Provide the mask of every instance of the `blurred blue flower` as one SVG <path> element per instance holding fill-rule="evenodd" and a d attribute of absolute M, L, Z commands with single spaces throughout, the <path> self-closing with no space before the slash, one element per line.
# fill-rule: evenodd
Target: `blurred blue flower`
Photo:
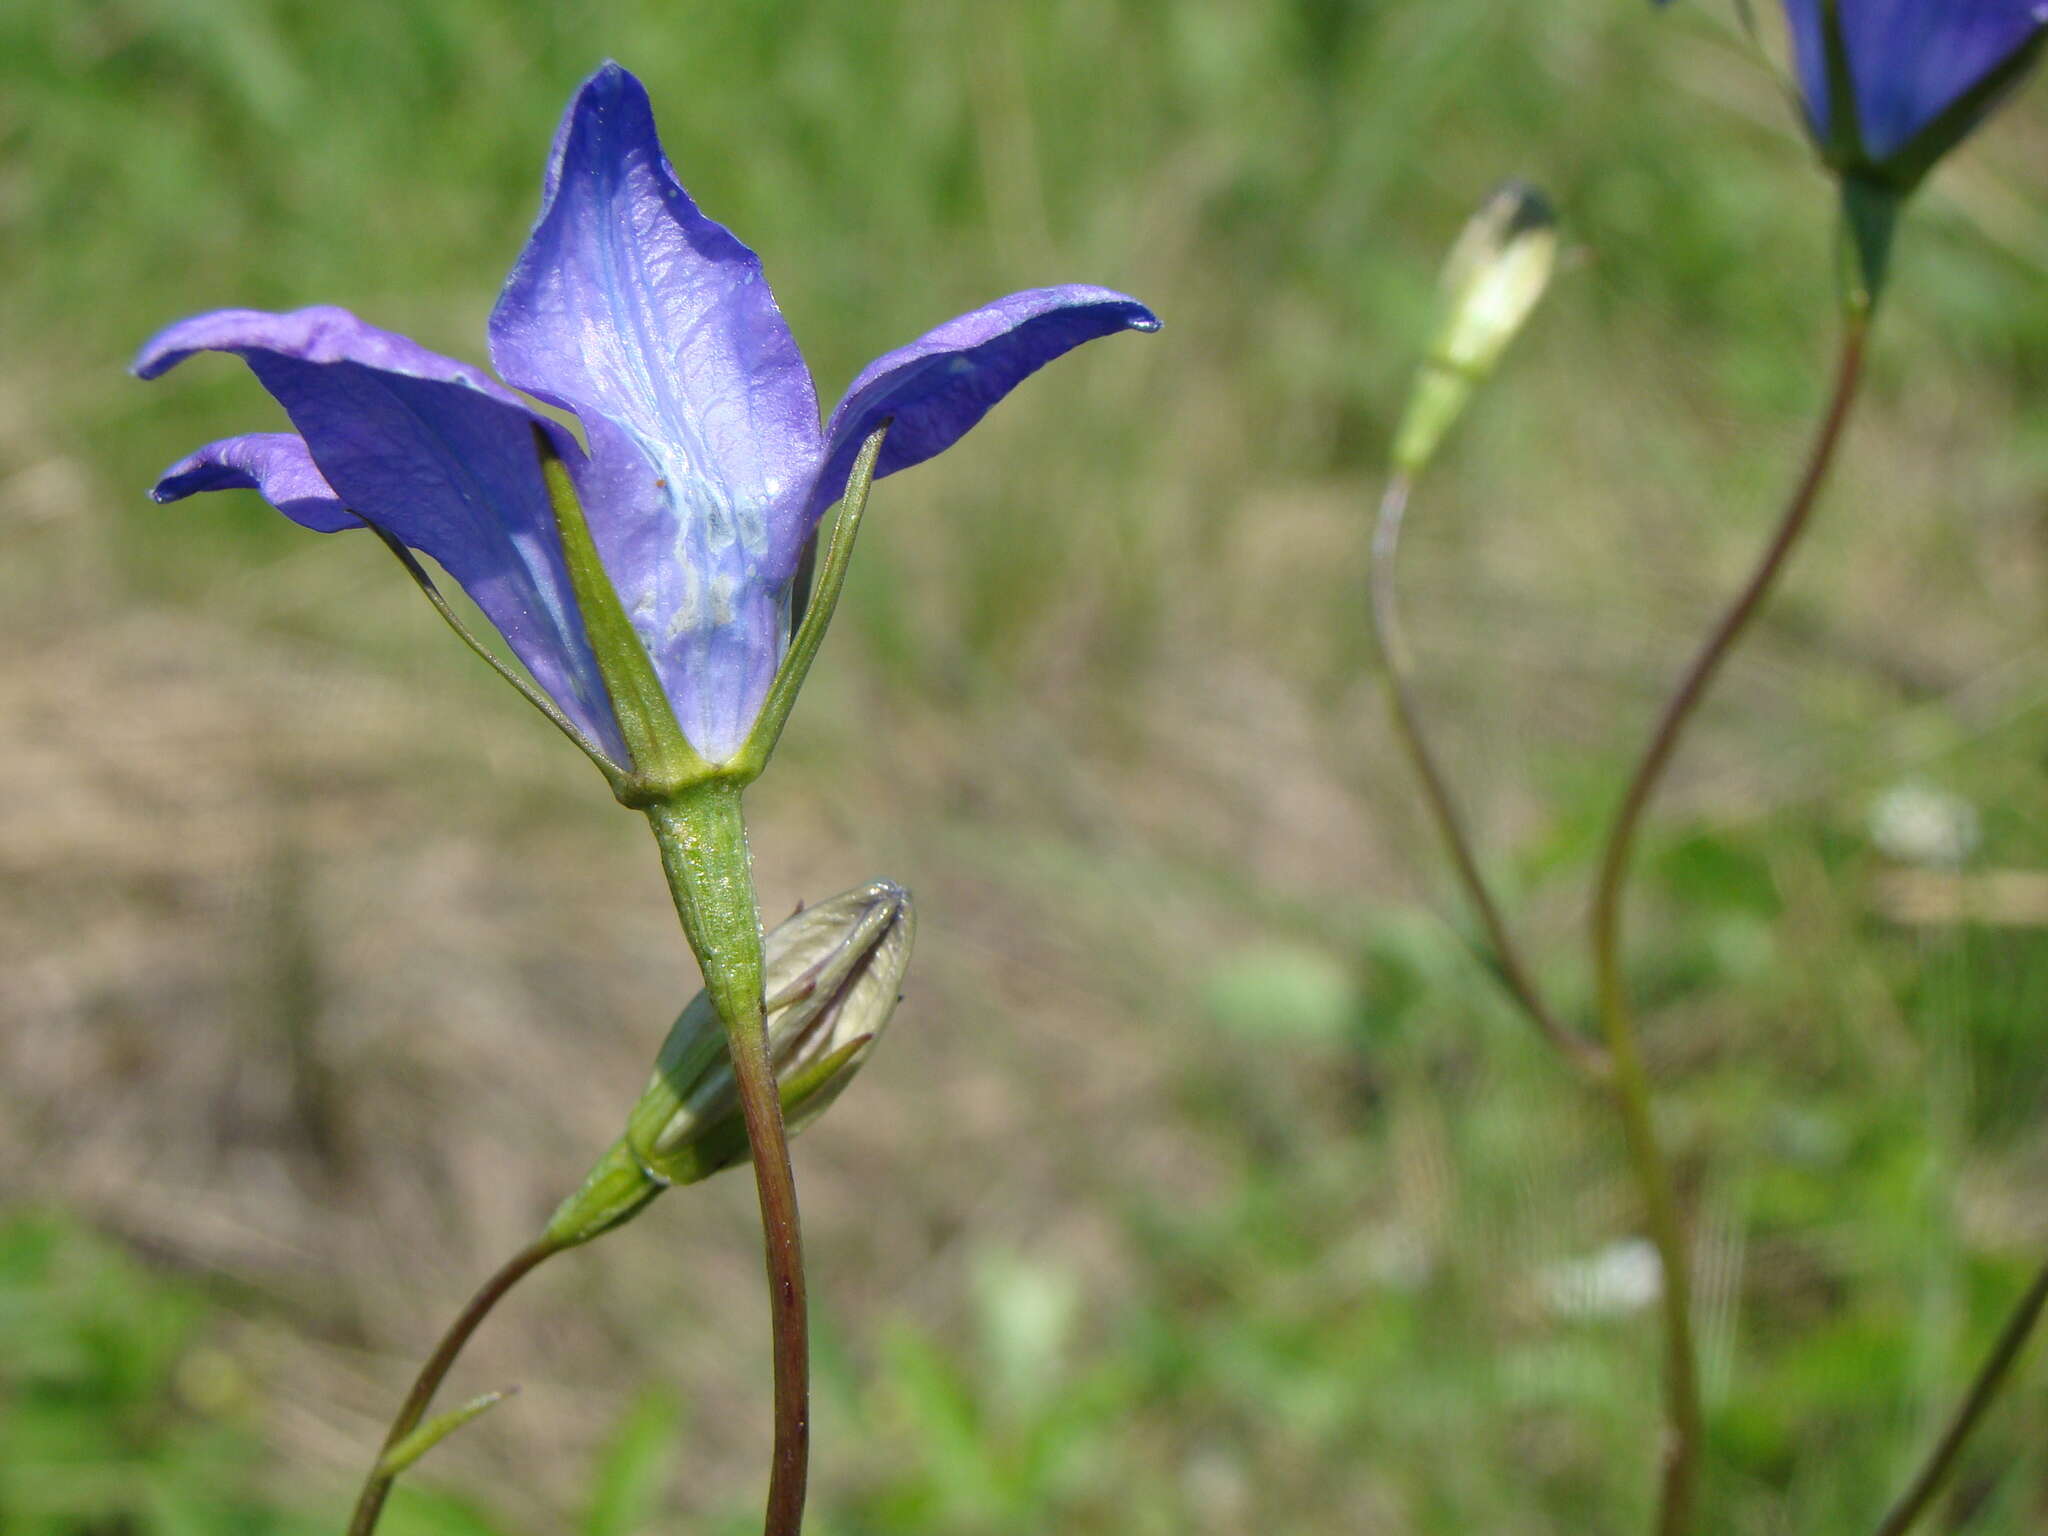
<path fill-rule="evenodd" d="M 205 489 L 254 488 L 295 522 L 322 532 L 369 525 L 436 560 L 468 593 L 593 751 L 630 767 L 620 726 L 572 588 L 534 434 L 543 433 L 569 470 L 604 565 L 689 743 L 711 764 L 726 761 L 744 744 L 791 638 L 793 581 L 807 540 L 844 487 L 860 444 L 886 420 L 891 423 L 875 473 L 890 474 L 943 452 L 1028 374 L 1080 343 L 1125 329 L 1156 330 L 1154 315 L 1130 298 L 1097 287 L 1063 286 L 1020 292 L 958 317 L 865 367 L 821 430 L 813 382 L 752 251 L 697 209 L 665 159 L 644 87 L 615 63 L 586 80 L 567 109 L 545 177 L 542 213 L 490 319 L 491 360 L 510 385 L 577 417 L 583 442 L 487 375 L 333 308 L 216 311 L 174 324 L 141 349 L 134 371 L 152 379 L 199 350 L 237 353 L 284 408 L 296 432 L 250 434 L 210 444 L 168 470 L 151 493 L 166 503 Z"/>
<path fill-rule="evenodd" d="M 1809 127 L 1831 161 L 1845 171 L 1860 171 L 1911 184 L 1980 122 L 2032 61 L 2048 22 L 2048 4 L 2038 0 L 1785 0 L 1800 92 Z M 1838 110 L 1837 92 L 1846 87 L 1849 110 Z"/>
<path fill-rule="evenodd" d="M 1830 163 L 1841 170 L 1909 187 L 1981 122 L 2034 59 L 2048 24 L 2048 0 L 1783 0 L 1807 125 Z M 1836 112 L 1836 89 L 1846 86 L 1851 110 Z"/>

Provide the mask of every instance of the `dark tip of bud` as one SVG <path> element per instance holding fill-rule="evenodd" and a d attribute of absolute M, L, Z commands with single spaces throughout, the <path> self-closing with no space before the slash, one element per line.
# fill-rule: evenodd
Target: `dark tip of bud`
<path fill-rule="evenodd" d="M 1531 183 L 1512 178 L 1499 185 L 1488 199 L 1491 205 L 1504 211 L 1506 216 L 1501 228 L 1503 237 L 1509 239 L 1535 230 L 1552 228 L 1557 222 L 1555 209 L 1545 194 Z"/>

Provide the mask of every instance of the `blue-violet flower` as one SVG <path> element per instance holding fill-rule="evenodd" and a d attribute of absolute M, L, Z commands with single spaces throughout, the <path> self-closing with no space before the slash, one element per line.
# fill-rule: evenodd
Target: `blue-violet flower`
<path fill-rule="evenodd" d="M 2048 4 L 2041 0 L 1783 0 L 1800 94 L 1808 127 L 1831 165 L 1840 171 L 1910 188 L 1930 167 L 1972 131 L 2032 62 L 2048 29 Z M 1836 94 L 1846 86 L 1850 111 L 1837 113 Z"/>
<path fill-rule="evenodd" d="M 1842 170 L 1909 186 L 1974 128 L 2033 60 L 2048 22 L 2048 4 L 2038 0 L 1784 0 L 1797 77 L 1808 126 L 1832 164 Z M 1846 89 L 1848 110 L 1838 110 L 1838 96 Z"/>
<path fill-rule="evenodd" d="M 539 433 L 568 468 L 602 562 L 689 744 L 712 765 L 730 759 L 746 741 L 791 639 L 793 578 L 822 514 L 840 497 L 862 441 L 888 421 L 876 474 L 899 471 L 944 451 L 1028 374 L 1086 340 L 1159 323 L 1142 304 L 1100 287 L 1062 286 L 1019 292 L 961 316 L 867 365 L 821 430 L 812 379 L 751 250 L 697 208 L 665 160 L 644 87 L 617 64 L 605 64 L 569 103 L 545 177 L 541 214 L 490 318 L 490 357 L 509 385 L 577 417 L 583 441 L 488 375 L 329 306 L 280 314 L 227 309 L 175 323 L 142 348 L 134 371 L 151 379 L 202 349 L 239 354 L 283 407 L 295 432 L 246 434 L 210 444 L 167 470 L 151 494 L 164 503 L 207 489 L 253 488 L 294 521 L 323 533 L 368 525 L 434 559 L 461 585 L 592 752 L 626 769 L 631 758 L 572 585 L 544 474 Z"/>

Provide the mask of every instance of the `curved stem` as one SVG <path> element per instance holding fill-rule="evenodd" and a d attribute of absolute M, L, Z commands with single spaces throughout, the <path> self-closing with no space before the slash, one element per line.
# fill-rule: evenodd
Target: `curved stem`
<path fill-rule="evenodd" d="M 774 1446 L 763 1536 L 797 1536 L 802 1522 L 809 1454 L 807 1305 L 797 1197 L 780 1097 L 769 1055 L 763 994 L 763 943 L 738 784 L 713 779 L 647 808 L 680 919 L 727 1037 L 755 1171 L 769 1283 L 774 1379 Z"/>
<path fill-rule="evenodd" d="M 1598 1046 L 1564 1024 L 1549 1010 L 1480 869 L 1461 813 L 1427 735 L 1413 687 L 1413 663 L 1400 622 L 1394 562 L 1414 479 L 1404 470 L 1390 478 L 1379 508 L 1371 549 L 1368 589 L 1372 626 L 1387 677 L 1390 711 L 1397 735 L 1416 772 L 1459 879 L 1486 932 L 1489 950 L 1482 955 L 1532 1024 L 1580 1075 L 1593 1082 L 1606 1080 L 1607 1060 Z"/>
<path fill-rule="evenodd" d="M 1689 1256 L 1668 1165 L 1653 1124 L 1650 1087 L 1638 1045 L 1622 972 L 1622 896 L 1640 823 L 1691 717 L 1725 659 L 1761 605 L 1808 523 L 1850 415 L 1862 371 L 1868 314 L 1852 313 L 1846 322 L 1832 398 L 1812 443 L 1802 474 L 1759 563 L 1708 636 L 1665 705 L 1609 830 L 1594 896 L 1591 928 L 1598 1008 L 1611 1066 L 1611 1082 L 1662 1270 L 1667 1430 L 1658 1531 L 1674 1536 L 1690 1527 L 1703 1429 L 1691 1319 Z"/>
<path fill-rule="evenodd" d="M 1970 1388 L 1923 1467 L 1882 1520 L 1875 1536 L 1905 1536 L 1942 1488 L 1966 1441 L 1996 1396 L 2023 1350 L 2048 1300 L 2048 1265 L 2044 1265 L 2010 1316 Z"/>
<path fill-rule="evenodd" d="M 465 1305 L 421 1369 L 379 1451 L 379 1457 L 361 1491 L 347 1530 L 347 1536 L 371 1536 L 397 1475 L 383 1471 L 383 1457 L 418 1426 L 457 1357 L 482 1321 L 522 1278 L 566 1245 L 544 1238 L 523 1249 L 486 1281 Z"/>

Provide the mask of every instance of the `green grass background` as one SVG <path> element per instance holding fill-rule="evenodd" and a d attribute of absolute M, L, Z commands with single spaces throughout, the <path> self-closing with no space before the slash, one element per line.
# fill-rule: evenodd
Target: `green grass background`
<path fill-rule="evenodd" d="M 916 889 L 924 918 L 910 998 L 876 1062 L 799 1152 L 820 1316 L 819 1533 L 1605 1532 L 1645 1527 L 1655 1451 L 1655 1316 L 1572 1304 L 1557 1276 L 1635 1230 L 1615 1129 L 1510 1017 L 1456 939 L 1457 908 L 1383 725 L 1359 608 L 1368 512 L 1448 240 L 1486 189 L 1513 173 L 1550 190 L 1574 252 L 1545 309 L 1419 499 L 1404 578 L 1429 692 L 1488 854 L 1558 996 L 1583 1009 L 1583 869 L 1657 695 L 1760 539 L 1819 399 L 1832 325 L 1829 200 L 1774 76 L 1722 10 L 1597 0 L 1275 0 L 664 4 L 247 0 L 0 0 L 0 1276 L 0 1530 L 11 1536 L 187 1536 L 328 1529 L 433 1331 L 607 1141 L 691 976 L 644 836 L 552 735 L 453 645 L 374 545 L 302 533 L 245 496 L 153 509 L 141 488 L 192 445 L 277 419 L 240 369 L 204 361 L 146 388 L 121 369 L 158 325 L 209 306 L 336 303 L 467 359 L 534 210 L 547 136 L 577 79 L 613 55 L 649 84 L 672 161 L 699 201 L 758 248 L 828 402 L 868 357 L 1002 291 L 1098 281 L 1145 298 L 1167 329 L 1092 346 L 1026 386 L 953 454 L 878 490 L 840 623 L 755 811 L 763 893 L 777 907 L 885 873 Z M 2048 1245 L 2048 973 L 2044 497 L 2048 484 L 2048 111 L 2032 91 L 1928 187 L 1904 236 L 1864 412 L 1811 544 L 1691 741 L 1644 852 L 1634 973 L 1699 1261 L 1710 1434 L 1704 1530 L 1805 1535 L 1868 1530 Z M 749 1189 L 732 1178 L 671 1200 L 509 1303 L 457 1388 L 527 1388 L 424 1465 L 394 1533 L 746 1530 L 766 1463 L 765 1340 Z M 2048 1523 L 2048 1376 L 2034 1363 L 1984 1430 L 1934 1528 L 2019 1534 Z M 1982 818 L 1974 908 L 1871 846 L 1870 807 L 1901 781 L 1964 795 Z"/>

